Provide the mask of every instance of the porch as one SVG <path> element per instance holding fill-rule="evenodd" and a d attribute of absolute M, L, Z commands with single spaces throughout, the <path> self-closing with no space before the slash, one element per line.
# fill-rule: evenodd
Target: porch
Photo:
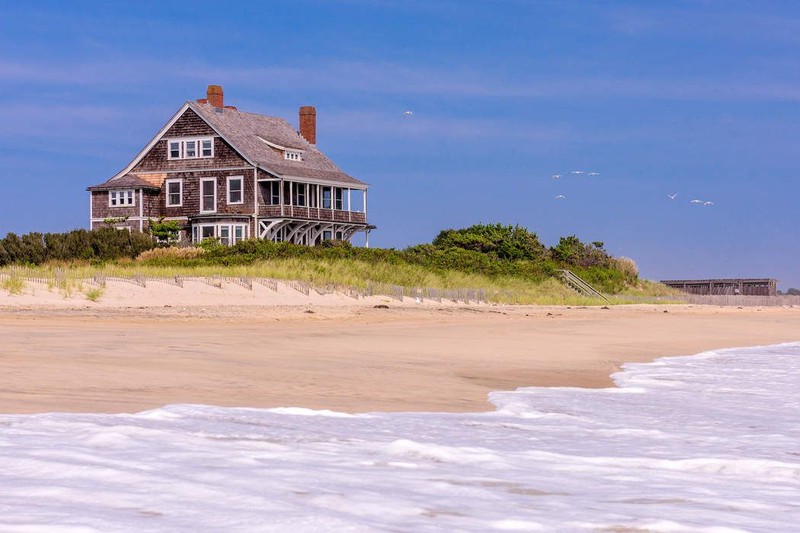
<path fill-rule="evenodd" d="M 349 241 L 356 232 L 365 231 L 368 239 L 369 231 L 375 227 L 367 225 L 367 189 L 361 188 L 314 183 L 297 180 L 275 179 L 259 179 L 259 191 L 256 235 L 261 239 L 288 242 L 313 246 L 330 239 Z"/>

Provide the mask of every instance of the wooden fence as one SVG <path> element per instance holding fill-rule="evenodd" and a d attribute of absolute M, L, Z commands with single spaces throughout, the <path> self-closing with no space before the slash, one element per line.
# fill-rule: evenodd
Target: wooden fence
<path fill-rule="evenodd" d="M 678 301 L 683 301 L 690 304 L 746 307 L 753 306 L 791 306 L 796 305 L 800 306 L 800 296 L 792 295 L 759 296 L 755 295 L 699 295 L 688 294 L 677 297 Z"/>
<path fill-rule="evenodd" d="M 359 287 L 331 284 L 317 284 L 305 281 L 283 280 L 269 278 L 212 276 L 206 277 L 186 277 L 182 276 L 164 277 L 157 277 L 134 274 L 127 276 L 107 276 L 99 274 L 84 278 L 70 278 L 63 269 L 56 269 L 49 274 L 40 270 L 14 266 L 6 270 L 0 270 L 0 282 L 13 277 L 24 282 L 40 283 L 63 290 L 70 284 L 88 284 L 100 287 L 106 287 L 107 282 L 122 282 L 136 285 L 145 288 L 150 283 L 164 283 L 183 288 L 186 281 L 200 282 L 215 288 L 223 289 L 225 284 L 233 284 L 252 291 L 254 283 L 264 286 L 273 291 L 278 291 L 281 284 L 308 296 L 313 291 L 320 295 L 331 294 L 340 294 L 356 299 L 371 296 L 384 296 L 400 301 L 409 298 L 420 303 L 426 300 L 439 302 L 450 301 L 457 303 L 487 303 L 488 299 L 486 290 L 466 288 L 450 289 L 411 287 L 374 283 L 369 283 L 363 287 Z"/>

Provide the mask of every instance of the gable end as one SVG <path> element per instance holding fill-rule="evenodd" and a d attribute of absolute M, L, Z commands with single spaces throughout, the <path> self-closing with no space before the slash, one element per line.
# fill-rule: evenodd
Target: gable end
<path fill-rule="evenodd" d="M 216 131 L 190 108 L 187 109 L 178 119 L 161 137 L 166 138 L 204 136 L 217 135 Z"/>

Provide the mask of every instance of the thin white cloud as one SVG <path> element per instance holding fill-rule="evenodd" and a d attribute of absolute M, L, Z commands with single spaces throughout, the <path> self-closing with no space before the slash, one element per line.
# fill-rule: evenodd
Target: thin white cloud
<path fill-rule="evenodd" d="M 589 77 L 526 82 L 513 80 L 494 74 L 466 71 L 450 71 L 386 63 L 381 64 L 350 62 L 341 62 L 327 65 L 306 67 L 202 68 L 180 71 L 178 75 L 199 80 L 218 79 L 229 80 L 238 84 L 285 90 L 306 89 L 352 91 L 387 94 L 432 95 L 463 97 L 508 98 L 584 98 L 588 99 L 627 98 L 665 100 L 737 100 L 800 101 L 800 88 L 792 82 L 758 82 L 718 79 L 651 79 L 616 77 Z"/>
<path fill-rule="evenodd" d="M 400 138 L 433 141 L 437 139 L 453 139 L 460 140 L 471 139 L 490 142 L 514 140 L 537 141 L 542 142 L 567 140 L 571 135 L 569 128 L 560 125 L 546 126 L 538 124 L 530 124 L 524 125 L 503 119 L 467 118 L 440 116 L 424 116 L 416 113 L 412 118 L 405 118 L 399 112 L 393 113 L 362 111 L 341 111 L 326 114 L 320 117 L 320 125 L 338 133 L 336 134 L 369 137 L 378 135 L 382 138 Z"/>
<path fill-rule="evenodd" d="M 623 8 L 608 9 L 606 5 L 594 12 L 606 22 L 610 31 L 635 37 L 648 36 L 676 40 L 690 39 L 713 40 L 727 44 L 746 41 L 752 44 L 768 42 L 797 42 L 800 38 L 800 20 L 791 8 L 788 15 L 779 9 L 766 9 L 761 4 L 747 0 L 738 2 L 730 0 L 723 5 L 714 2 L 682 4 L 659 2 L 632 4 Z"/>
<path fill-rule="evenodd" d="M 0 138 L 34 137 L 47 138 L 85 138 L 88 132 L 102 125 L 117 124 L 120 120 L 134 118 L 135 114 L 123 112 L 119 107 L 108 105 L 78 105 L 15 103 L 6 107 L 3 113 L 3 120 L 0 126 Z"/>
<path fill-rule="evenodd" d="M 69 86 L 110 88 L 128 93 L 140 89 L 152 90 L 152 82 L 164 84 L 167 79 L 181 84 L 190 81 L 203 85 L 209 83 L 234 84 L 255 90 L 366 93 L 382 95 L 437 96 L 478 98 L 561 99 L 582 98 L 587 100 L 625 98 L 648 100 L 704 101 L 704 100 L 800 101 L 800 87 L 793 82 L 720 79 L 656 79 L 593 76 L 529 81 L 507 78 L 500 74 L 477 71 L 436 69 L 392 63 L 340 62 L 304 66 L 228 67 L 201 65 L 179 68 L 169 63 L 131 60 L 122 65 L 108 63 L 65 65 L 31 64 L 0 61 L 0 82 L 7 84 L 61 84 Z"/>
<path fill-rule="evenodd" d="M 628 98 L 665 100 L 800 100 L 800 88 L 792 82 L 758 82 L 717 79 L 659 79 L 586 77 L 569 79 L 556 79 L 528 82 L 508 79 L 496 74 L 472 71 L 451 71 L 387 63 L 338 62 L 322 66 L 296 67 L 202 68 L 182 71 L 180 75 L 204 80 L 213 79 L 225 79 L 244 85 L 264 86 L 289 90 L 313 87 L 319 89 L 391 94 L 428 95 L 451 95 L 457 97 L 515 98 Z"/>

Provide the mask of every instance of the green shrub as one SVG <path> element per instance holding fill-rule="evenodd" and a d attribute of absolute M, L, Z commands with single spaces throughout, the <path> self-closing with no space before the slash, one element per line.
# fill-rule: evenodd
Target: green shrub
<path fill-rule="evenodd" d="M 503 225 L 498 224 L 479 224 L 458 230 L 450 229 L 440 232 L 432 243 L 435 248 L 460 248 L 486 254 L 502 260 L 544 260 L 547 256 L 547 250 L 540 242 L 537 235 L 519 226 Z"/>
<path fill-rule="evenodd" d="M 149 235 L 106 227 L 94 231 L 76 230 L 61 234 L 53 233 L 43 234 L 34 232 L 18 237 L 15 233 L 10 233 L 0 240 L 0 266 L 15 264 L 39 265 L 48 261 L 105 261 L 136 257 L 142 252 L 153 248 L 156 244 Z"/>

